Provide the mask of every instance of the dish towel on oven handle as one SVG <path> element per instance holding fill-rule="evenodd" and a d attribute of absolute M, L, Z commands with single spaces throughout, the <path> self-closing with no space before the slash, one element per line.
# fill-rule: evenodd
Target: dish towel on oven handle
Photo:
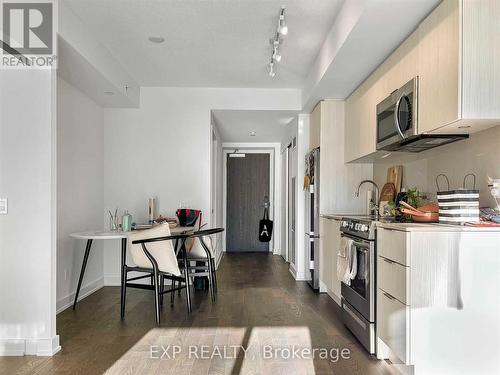
<path fill-rule="evenodd" d="M 345 237 L 341 237 L 340 248 L 339 246 L 337 257 L 337 279 L 345 284 L 350 285 L 351 276 L 352 268 L 352 256 L 353 240 Z"/>

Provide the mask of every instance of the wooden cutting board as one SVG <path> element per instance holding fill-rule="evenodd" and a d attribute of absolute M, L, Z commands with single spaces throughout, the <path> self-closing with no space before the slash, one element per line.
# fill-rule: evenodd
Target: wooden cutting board
<path fill-rule="evenodd" d="M 396 194 L 400 192 L 401 190 L 402 184 L 403 170 L 403 166 L 395 166 L 388 168 L 387 177 L 387 183 L 391 183 L 395 185 L 394 186 L 396 190 Z"/>

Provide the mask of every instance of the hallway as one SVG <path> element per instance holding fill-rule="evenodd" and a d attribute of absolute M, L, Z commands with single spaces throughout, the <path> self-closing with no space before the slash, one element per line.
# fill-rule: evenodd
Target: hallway
<path fill-rule="evenodd" d="M 369 356 L 343 326 L 339 318 L 340 309 L 328 296 L 315 294 L 305 282 L 294 282 L 282 257 L 264 254 L 225 254 L 218 272 L 219 289 L 217 302 L 213 305 L 205 292 L 194 292 L 193 314 L 186 316 L 184 296 L 176 297 L 175 307 L 171 307 L 166 297 L 160 329 L 155 324 L 152 294 L 146 291 L 129 289 L 125 321 L 119 321 L 119 287 L 105 287 L 82 301 L 75 312 L 68 308 L 57 317 L 57 330 L 61 338 L 62 351 L 51 358 L 35 357 L 22 357 L 0 358 L 0 374 L 99 374 L 103 373 L 118 374 L 296 374 L 384 374 L 389 372 L 388 365 Z M 304 350 L 295 359 L 288 349 L 318 348 L 314 355 Z"/>

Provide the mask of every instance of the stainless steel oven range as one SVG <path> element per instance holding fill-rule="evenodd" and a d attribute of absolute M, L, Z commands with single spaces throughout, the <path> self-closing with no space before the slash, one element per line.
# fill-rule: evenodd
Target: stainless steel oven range
<path fill-rule="evenodd" d="M 375 354 L 376 350 L 376 335 L 375 337 L 376 313 L 376 284 L 376 228 L 375 223 L 370 217 L 357 217 L 355 218 L 343 218 L 341 222 L 341 235 L 351 240 L 353 252 L 356 258 L 357 268 L 356 274 L 350 281 L 350 286 L 343 282 L 341 284 L 341 293 L 342 317 L 344 324 L 356 337 L 369 353 Z"/>

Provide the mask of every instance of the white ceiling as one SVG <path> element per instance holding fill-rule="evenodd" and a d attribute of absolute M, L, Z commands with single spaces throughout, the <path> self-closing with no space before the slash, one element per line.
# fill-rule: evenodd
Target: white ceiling
<path fill-rule="evenodd" d="M 236 87 L 301 87 L 344 0 L 240 0 L 236 1 L 222 0 L 152 0 L 148 1 L 128 0 L 63 0 L 94 34 L 97 39 L 107 48 L 141 86 Z M 286 6 L 286 13 L 289 32 L 282 46 L 282 59 L 277 76 L 272 80 L 266 70 L 271 54 L 269 39 L 275 32 L 279 9 L 282 4 Z M 161 44 L 153 44 L 147 40 L 149 36 L 162 36 L 166 41 Z"/>
<path fill-rule="evenodd" d="M 298 111 L 263 111 L 241 110 L 215 110 L 212 111 L 218 129 L 224 142 L 281 142 L 283 135 L 286 134 L 286 128 L 298 113 Z M 251 131 L 255 131 L 256 136 L 250 136 Z"/>

